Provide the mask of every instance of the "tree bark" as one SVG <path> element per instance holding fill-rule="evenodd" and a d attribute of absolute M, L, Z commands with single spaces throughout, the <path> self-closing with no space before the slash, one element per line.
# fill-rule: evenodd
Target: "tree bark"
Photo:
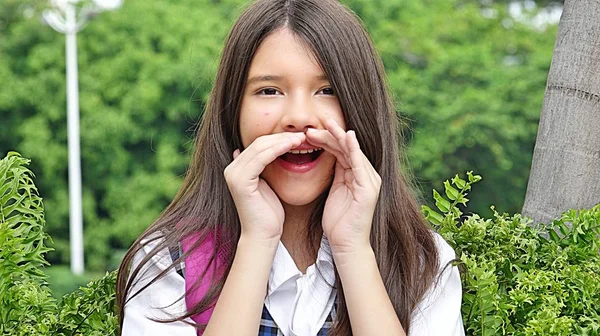
<path fill-rule="evenodd" d="M 545 97 L 540 120 L 523 211 L 524 215 L 534 219 L 536 223 L 550 221 L 566 210 L 588 208 L 600 203 L 600 0 L 566 0 L 560 22 L 546 88 Z"/>

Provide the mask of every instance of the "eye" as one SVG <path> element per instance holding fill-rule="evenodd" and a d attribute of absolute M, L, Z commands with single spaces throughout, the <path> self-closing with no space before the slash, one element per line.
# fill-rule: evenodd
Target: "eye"
<path fill-rule="evenodd" d="M 322 89 L 318 92 L 321 92 L 322 94 L 329 95 L 333 95 L 335 94 L 332 88 L 331 87 L 327 87 Z"/>
<path fill-rule="evenodd" d="M 273 95 L 282 94 L 277 89 L 271 88 L 266 88 L 259 90 L 257 93 L 260 95 Z"/>

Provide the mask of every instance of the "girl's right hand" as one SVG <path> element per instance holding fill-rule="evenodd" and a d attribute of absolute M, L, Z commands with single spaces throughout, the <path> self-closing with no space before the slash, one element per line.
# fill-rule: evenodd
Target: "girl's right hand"
<path fill-rule="evenodd" d="M 226 167 L 224 171 L 225 179 L 236 206 L 241 225 L 241 236 L 247 239 L 260 241 L 270 245 L 277 244 L 283 231 L 283 226 L 285 215 L 283 207 L 276 194 L 260 176 L 266 166 L 291 149 L 300 145 L 305 139 L 305 133 L 282 132 L 259 137 L 242 152 L 237 148 L 233 153 L 233 162 Z"/>

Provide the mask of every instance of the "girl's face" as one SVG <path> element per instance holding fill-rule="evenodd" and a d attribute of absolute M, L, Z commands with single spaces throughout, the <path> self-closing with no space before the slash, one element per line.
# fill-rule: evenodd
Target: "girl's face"
<path fill-rule="evenodd" d="M 333 119 L 345 130 L 345 122 L 338 100 L 321 68 L 306 45 L 290 31 L 284 28 L 269 35 L 261 44 L 252 59 L 242 101 L 240 115 L 240 132 L 244 148 L 248 147 L 254 140 L 261 136 L 283 132 L 306 132 L 308 128 L 325 129 L 324 124 L 327 119 Z M 332 154 L 322 150 L 317 153 L 301 155 L 287 154 L 277 159 L 266 167 L 261 176 L 285 204 L 301 206 L 311 203 L 328 188 L 333 178 L 333 171 L 336 159 Z M 311 149 L 315 147 L 305 142 L 299 148 Z"/>

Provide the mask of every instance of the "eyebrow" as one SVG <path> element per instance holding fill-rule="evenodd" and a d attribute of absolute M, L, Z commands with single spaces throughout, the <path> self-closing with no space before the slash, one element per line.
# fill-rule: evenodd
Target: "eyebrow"
<path fill-rule="evenodd" d="M 280 81 L 284 79 L 285 78 L 284 76 L 272 75 L 258 75 L 260 76 L 255 76 L 251 78 L 247 81 L 247 85 L 250 85 L 257 82 L 274 81 Z M 325 74 L 314 77 L 318 80 L 323 80 L 327 82 L 328 78 Z"/>

